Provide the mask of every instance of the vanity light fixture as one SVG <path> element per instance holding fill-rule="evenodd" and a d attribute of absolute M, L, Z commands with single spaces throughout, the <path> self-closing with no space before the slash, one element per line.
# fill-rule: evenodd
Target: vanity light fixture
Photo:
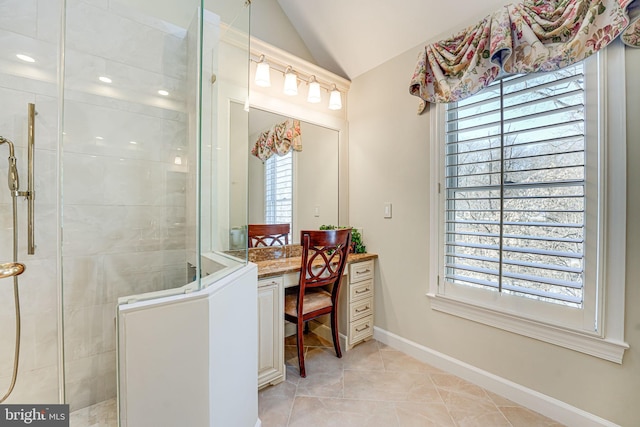
<path fill-rule="evenodd" d="M 21 60 L 26 62 L 33 63 L 35 62 L 35 59 L 27 55 L 23 54 L 16 54 L 16 57 Z"/>
<path fill-rule="evenodd" d="M 297 79 L 297 75 L 293 71 L 292 67 L 288 66 L 285 71 L 284 76 L 285 78 L 283 91 L 285 95 L 294 96 L 298 94 Z"/>
<path fill-rule="evenodd" d="M 264 55 L 261 55 L 258 63 L 257 64 L 255 76 L 255 84 L 262 87 L 271 87 L 270 74 L 270 69 L 269 65 L 266 61 Z"/>
<path fill-rule="evenodd" d="M 311 103 L 319 103 L 321 100 L 320 85 L 317 81 L 315 76 L 312 75 L 309 81 L 309 87 L 307 101 Z"/>
<path fill-rule="evenodd" d="M 342 107 L 341 95 L 340 91 L 338 91 L 335 84 L 334 84 L 330 93 L 329 106 L 327 107 L 331 110 L 340 110 Z"/>
<path fill-rule="evenodd" d="M 106 83 L 112 83 L 112 80 L 108 77 L 104 76 L 100 76 L 99 79 L 101 82 Z"/>
<path fill-rule="evenodd" d="M 340 80 L 340 83 L 333 83 L 329 73 L 320 72 L 320 82 L 314 73 L 314 67 L 306 67 L 304 63 L 295 63 L 291 65 L 280 60 L 277 53 L 270 56 L 270 62 L 267 62 L 263 53 L 252 50 L 251 53 L 250 62 L 256 63 L 256 67 L 254 77 L 254 82 L 255 86 L 266 87 L 270 87 L 271 83 L 270 72 L 274 70 L 283 75 L 283 83 L 282 90 L 285 95 L 290 96 L 297 96 L 300 92 L 298 88 L 299 82 L 306 82 L 308 87 L 307 96 L 307 102 L 312 103 L 319 103 L 323 102 L 323 96 L 322 91 L 326 91 L 329 95 L 328 109 L 333 110 L 340 110 L 343 108 L 342 101 L 342 90 L 348 90 L 348 81 Z M 245 103 L 245 111 L 249 110 L 247 101 Z M 294 64 L 298 68 L 294 70 Z M 329 80 L 324 80 L 327 76 Z"/>

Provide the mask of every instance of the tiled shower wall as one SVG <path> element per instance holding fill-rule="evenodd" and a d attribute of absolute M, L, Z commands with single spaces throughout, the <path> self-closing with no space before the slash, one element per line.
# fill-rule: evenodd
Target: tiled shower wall
<path fill-rule="evenodd" d="M 114 0 L 67 0 L 62 167 L 62 235 L 66 399 L 74 410 L 116 395 L 115 310 L 118 297 L 177 287 L 187 283 L 185 209 L 189 168 L 188 117 L 186 103 L 187 31 L 146 16 Z M 8 403 L 41 403 L 58 401 L 58 373 L 56 261 L 56 190 L 58 115 L 57 65 L 61 2 L 50 0 L 3 0 L 0 4 L 0 93 L 3 111 L 16 111 L 15 115 L 0 114 L 0 134 L 16 140 L 24 188 L 26 181 L 26 102 L 35 102 L 38 113 L 36 125 L 36 229 L 37 255 L 20 257 L 28 265 L 20 283 L 23 306 L 23 333 L 20 372 L 16 389 Z M 0 393 L 10 381 L 13 346 L 13 311 L 10 279 L 0 281 Z M 10 200 L 4 178 L 0 179 L 0 263 L 11 259 L 10 233 L 11 229 Z M 27 49 L 37 60 L 32 70 L 15 59 L 14 47 Z M 21 254 L 26 254 L 26 205 L 20 200 Z M 0 145 L 0 177 L 6 176 L 5 152 L 6 147 Z M 105 85 L 97 77 L 108 76 L 114 82 Z M 171 94 L 165 98 L 156 91 L 165 89 Z"/>

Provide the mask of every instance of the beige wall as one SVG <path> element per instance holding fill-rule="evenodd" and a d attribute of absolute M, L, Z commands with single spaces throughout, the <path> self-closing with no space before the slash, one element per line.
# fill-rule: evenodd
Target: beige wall
<path fill-rule="evenodd" d="M 251 35 L 280 48 L 301 58 L 312 63 L 316 63 L 312 55 L 287 17 L 276 0 L 259 0 L 252 3 Z"/>
<path fill-rule="evenodd" d="M 640 312 L 636 302 L 640 300 L 640 291 L 635 278 L 640 277 L 640 224 L 637 220 L 640 206 L 640 167 L 640 121 L 632 119 L 640 117 L 640 81 L 636 78 L 640 71 L 640 50 L 626 50 L 628 139 L 628 196 L 626 314 L 626 341 L 632 346 L 625 354 L 621 365 L 431 310 L 427 297 L 429 222 L 429 113 L 416 115 L 418 98 L 408 95 L 408 83 L 420 48 L 416 47 L 354 80 L 349 95 L 349 194 L 350 222 L 365 228 L 367 250 L 379 253 L 375 325 L 410 340 L 624 426 L 640 426 L 640 406 L 637 402 L 640 395 Z M 393 219 L 383 219 L 383 202 L 393 202 Z"/>

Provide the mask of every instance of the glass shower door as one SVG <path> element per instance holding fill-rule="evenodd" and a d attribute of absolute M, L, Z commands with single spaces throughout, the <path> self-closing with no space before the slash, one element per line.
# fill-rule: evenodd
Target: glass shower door
<path fill-rule="evenodd" d="M 60 19 L 63 1 L 54 0 L 45 2 L 14 0 L 3 0 L 0 4 L 0 135 L 10 142 L 0 143 L 0 264 L 14 260 L 13 237 L 17 233 L 17 259 L 26 266 L 17 283 L 20 312 L 20 347 L 17 379 L 12 393 L 5 399 L 4 404 L 35 403 L 58 403 L 61 398 L 62 373 L 59 367 L 58 323 L 57 234 L 58 229 L 56 156 L 60 107 L 58 100 L 58 42 L 61 30 Z M 27 203 L 22 195 L 15 198 L 17 227 L 13 223 L 13 203 L 7 179 L 9 168 L 8 158 L 13 144 L 19 181 L 19 191 L 26 191 L 28 182 L 28 107 L 30 103 L 35 105 L 35 194 L 35 254 L 27 255 Z M 0 400 L 12 384 L 15 361 L 16 315 L 13 277 L 0 278 Z"/>
<path fill-rule="evenodd" d="M 196 187 L 191 183 L 197 172 L 198 76 L 199 0 L 143 1 L 95 1 L 67 0 L 64 79 L 63 220 L 64 234 L 63 247 L 66 398 L 73 412 L 85 408 L 99 409 L 109 417 L 102 422 L 115 423 L 117 389 L 116 310 L 118 304 L 167 294 L 188 285 L 195 278 L 187 258 L 198 250 L 195 246 L 196 218 L 188 204 L 196 200 Z"/>

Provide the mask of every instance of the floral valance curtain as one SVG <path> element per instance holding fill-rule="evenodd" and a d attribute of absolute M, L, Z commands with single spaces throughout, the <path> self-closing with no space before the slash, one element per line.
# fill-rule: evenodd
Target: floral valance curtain
<path fill-rule="evenodd" d="M 264 162 L 274 154 L 283 156 L 293 149 L 295 151 L 302 151 L 300 124 L 299 120 L 289 119 L 281 123 L 276 124 L 266 131 L 261 133 L 259 137 L 251 151 L 251 154 L 259 158 Z"/>
<path fill-rule="evenodd" d="M 580 61 L 606 46 L 624 31 L 623 42 L 640 47 L 640 24 L 637 19 L 629 27 L 630 18 L 628 14 L 635 10 L 640 0 L 526 0 L 522 3 L 506 5 L 481 21 L 450 38 L 427 46 L 420 55 L 410 85 L 410 93 L 428 102 L 451 102 L 463 99 L 474 94 L 490 84 L 502 73 L 514 74 L 556 70 Z"/>

